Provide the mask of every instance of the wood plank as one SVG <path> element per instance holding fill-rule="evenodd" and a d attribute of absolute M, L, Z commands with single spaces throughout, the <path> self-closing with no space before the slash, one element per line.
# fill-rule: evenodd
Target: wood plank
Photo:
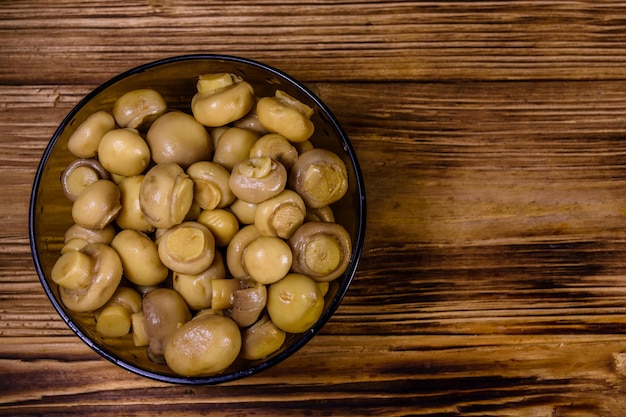
<path fill-rule="evenodd" d="M 89 8 L 75 0 L 58 1 L 41 8 L 37 2 L 25 1 L 9 2 L 0 9 L 0 82 L 10 84 L 100 83 L 122 71 L 143 63 L 169 56 L 193 53 L 230 54 L 265 61 L 305 81 L 480 80 L 516 80 L 553 79 L 586 80 L 624 78 L 626 57 L 622 19 L 626 6 L 618 2 L 521 1 L 509 2 L 476 1 L 406 2 L 212 2 L 210 8 L 201 2 L 90 2 Z"/>

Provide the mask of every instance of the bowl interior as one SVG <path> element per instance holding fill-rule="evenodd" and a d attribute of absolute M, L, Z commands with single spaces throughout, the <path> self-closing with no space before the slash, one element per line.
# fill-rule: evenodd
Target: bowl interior
<path fill-rule="evenodd" d="M 347 137 L 333 115 L 312 92 L 284 73 L 257 62 L 235 57 L 212 55 L 194 55 L 170 58 L 144 65 L 123 73 L 97 88 L 80 102 L 68 115 L 56 131 L 44 153 L 37 172 L 31 197 L 30 218 L 30 236 L 34 262 L 42 284 L 53 305 L 66 323 L 83 341 L 104 357 L 130 371 L 157 380 L 174 383 L 211 384 L 237 379 L 269 367 L 287 358 L 312 338 L 336 310 L 355 273 L 363 245 L 365 222 L 365 198 L 363 181 L 355 154 Z M 348 169 L 350 187 L 345 197 L 333 206 L 336 221 L 344 226 L 351 236 L 353 244 L 353 257 L 346 273 L 332 283 L 326 297 L 325 310 L 319 321 L 306 333 L 289 335 L 282 348 L 270 357 L 256 361 L 239 360 L 222 374 L 210 377 L 187 378 L 176 375 L 164 365 L 157 365 L 147 357 L 145 348 L 135 348 L 130 335 L 119 339 L 103 338 L 96 332 L 93 314 L 77 314 L 66 309 L 60 301 L 57 285 L 50 279 L 50 273 L 63 245 L 65 231 L 72 225 L 71 204 L 64 195 L 59 179 L 64 168 L 75 159 L 67 149 L 68 137 L 90 115 L 99 110 L 110 111 L 116 99 L 126 92 L 137 88 L 153 88 L 162 94 L 170 107 L 190 113 L 191 99 L 196 90 L 197 76 L 214 72 L 226 72 L 238 74 L 253 85 L 257 96 L 273 96 L 276 89 L 280 89 L 314 108 L 315 133 L 311 140 L 315 146 L 331 150 L 341 156 Z"/>

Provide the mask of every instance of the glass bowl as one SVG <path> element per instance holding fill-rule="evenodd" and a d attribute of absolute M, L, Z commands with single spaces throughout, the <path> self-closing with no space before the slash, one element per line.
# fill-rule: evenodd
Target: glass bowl
<path fill-rule="evenodd" d="M 258 373 L 279 363 L 295 353 L 315 336 L 338 308 L 356 272 L 363 246 L 365 227 L 365 193 L 363 180 L 358 161 L 350 141 L 337 120 L 323 102 L 304 85 L 288 75 L 272 67 L 252 60 L 231 56 L 203 54 L 172 57 L 145 64 L 125 72 L 104 83 L 86 96 L 73 108 L 56 130 L 44 152 L 35 176 L 30 203 L 29 224 L 30 243 L 35 267 L 45 292 L 60 316 L 80 339 L 104 358 L 133 373 L 159 381 L 182 384 L 215 384 L 235 380 Z M 165 365 L 156 364 L 148 358 L 145 347 L 135 347 L 130 334 L 122 338 L 104 338 L 96 332 L 93 314 L 76 313 L 69 310 L 61 303 L 57 286 L 50 278 L 52 267 L 60 255 L 65 232 L 72 224 L 71 203 L 65 196 L 60 183 L 60 176 L 65 167 L 76 158 L 67 149 L 68 137 L 91 114 L 100 110 L 110 111 L 116 99 L 126 92 L 141 88 L 152 88 L 162 94 L 171 109 L 177 109 L 190 113 L 191 98 L 195 94 L 197 78 L 203 74 L 220 72 L 237 74 L 253 85 L 257 96 L 273 96 L 276 89 L 282 90 L 313 108 L 315 131 L 311 141 L 314 145 L 337 153 L 344 161 L 348 170 L 349 188 L 345 196 L 333 206 L 336 221 L 345 227 L 352 239 L 352 256 L 346 272 L 332 282 L 326 295 L 324 311 L 315 324 L 303 333 L 289 334 L 282 347 L 275 353 L 263 359 L 253 361 L 238 359 L 226 370 L 218 375 L 202 377 L 185 377 L 175 374 Z"/>

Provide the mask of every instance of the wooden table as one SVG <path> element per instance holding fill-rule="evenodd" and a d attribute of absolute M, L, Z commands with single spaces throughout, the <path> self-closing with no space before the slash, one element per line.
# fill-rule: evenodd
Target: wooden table
<path fill-rule="evenodd" d="M 0 220 L 0 414 L 120 416 L 202 414 L 218 415 L 539 416 L 626 416 L 626 3 L 608 1 L 522 1 L 344 2 L 111 0 L 94 2 L 11 0 L 0 3 Z M 326 102 L 344 126 L 361 161 L 367 192 L 367 237 L 360 268 L 338 312 L 312 342 L 290 359 L 256 376 L 218 386 L 174 386 L 132 375 L 98 356 L 73 335 L 47 300 L 31 262 L 27 217 L 31 185 L 40 156 L 58 124 L 82 96 L 115 74 L 155 59 L 191 53 L 221 53 L 251 58 L 275 66 L 303 81 Z"/>

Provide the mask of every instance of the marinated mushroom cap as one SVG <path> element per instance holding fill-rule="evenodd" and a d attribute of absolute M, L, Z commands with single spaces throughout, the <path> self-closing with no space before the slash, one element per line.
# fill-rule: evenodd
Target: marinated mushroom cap
<path fill-rule="evenodd" d="M 141 184 L 145 175 L 136 175 L 138 176 L 124 177 L 118 184 L 121 195 L 120 201 L 121 203 L 121 209 L 114 222 L 122 229 L 131 229 L 143 232 L 153 232 L 155 228 L 146 218 L 142 210 L 139 201 L 139 196 Z"/>
<path fill-rule="evenodd" d="M 146 140 L 150 148 L 154 162 L 158 164 L 167 163 L 176 163 L 185 169 L 195 162 L 211 159 L 213 147 L 209 134 L 204 126 L 194 119 L 191 115 L 178 111 L 170 111 L 158 117 L 152 124 L 146 135 Z"/>
<path fill-rule="evenodd" d="M 99 144 L 101 139 L 105 133 L 116 128 L 115 119 L 111 114 L 105 111 L 97 111 L 89 116 L 86 120 L 82 122 L 72 134 L 68 140 L 68 150 L 74 155 L 80 158 L 92 158 L 96 156 Z"/>
<path fill-rule="evenodd" d="M 282 164 L 289 171 L 297 159 L 299 154 L 296 148 L 284 137 L 278 134 L 271 133 L 263 136 L 256 140 L 250 150 L 249 155 L 250 158 L 262 156 L 268 156 Z"/>
<path fill-rule="evenodd" d="M 165 346 L 165 359 L 167 364 L 175 373 L 185 376 L 206 376 L 218 374 L 230 366 L 238 356 L 241 348 L 241 334 L 237 325 L 232 319 L 221 315 L 208 313 L 199 315 L 179 328 L 171 337 Z"/>
<path fill-rule="evenodd" d="M 309 276 L 315 280 L 321 282 L 334 280 L 346 271 L 352 252 L 351 239 L 344 227 L 337 223 L 321 222 L 309 222 L 302 225 L 288 241 L 293 253 L 293 259 L 292 270 Z"/>
<path fill-rule="evenodd" d="M 213 262 L 210 267 L 198 274 L 183 274 L 176 272 L 173 273 L 172 284 L 173 288 L 183 297 L 191 309 L 197 311 L 210 308 L 212 305 L 213 291 L 212 282 L 217 279 L 226 279 L 226 271 L 222 254 L 217 250 Z"/>
<path fill-rule="evenodd" d="M 169 288 L 157 288 L 147 293 L 143 298 L 142 307 L 142 315 L 143 327 L 148 340 L 149 352 L 153 359 L 158 361 L 164 353 L 166 343 L 178 328 L 182 326 L 191 319 L 191 314 L 182 296 L 174 290 Z"/>
<path fill-rule="evenodd" d="M 304 201 L 296 192 L 286 189 L 276 196 L 258 204 L 255 214 L 254 224 L 262 235 L 267 236 L 277 236 L 284 239 L 290 238 L 297 229 L 303 224 L 306 213 L 306 207 Z"/>
<path fill-rule="evenodd" d="M 266 357 L 280 349 L 286 338 L 286 332 L 280 329 L 271 321 L 266 314 L 261 319 L 242 332 L 242 342 L 241 357 L 250 360 L 257 360 Z"/>
<path fill-rule="evenodd" d="M 64 254 L 55 263 L 51 272 L 51 279 L 59 285 L 59 293 L 62 301 L 67 308 L 76 312 L 85 312 L 94 311 L 100 308 L 109 300 L 116 290 L 122 278 L 122 263 L 116 251 L 106 244 L 98 243 L 91 243 L 77 251 L 71 251 Z"/>
<path fill-rule="evenodd" d="M 324 304 L 324 298 L 319 287 L 316 282 L 304 274 L 291 273 L 279 281 L 269 286 L 268 291 L 267 311 L 271 319 L 277 327 L 286 332 L 293 333 L 300 333 L 309 329 L 319 318 L 323 312 Z"/>
<path fill-rule="evenodd" d="M 142 297 L 137 291 L 129 287 L 123 286 L 119 286 L 113 295 L 103 307 L 96 311 L 95 317 L 96 321 L 96 331 L 105 337 L 122 337 L 130 332 L 132 323 L 131 315 L 142 310 Z"/>
<path fill-rule="evenodd" d="M 235 197 L 229 186 L 230 172 L 220 165 L 210 161 L 199 161 L 188 167 L 187 173 L 194 182 L 194 199 L 202 209 L 209 210 L 226 207 L 234 201 Z"/>
<path fill-rule="evenodd" d="M 81 159 L 75 160 L 67 166 L 61 175 L 61 185 L 66 196 L 71 202 L 75 201 L 79 194 L 90 184 L 100 179 L 109 179 L 109 173 L 100 163 L 97 159 Z"/>
<path fill-rule="evenodd" d="M 157 228 L 167 229 L 182 222 L 192 206 L 193 198 L 193 182 L 180 166 L 175 163 L 156 164 L 147 172 L 142 180 L 139 192 L 139 203 L 142 211 L 148 222 Z"/>
<path fill-rule="evenodd" d="M 111 246 L 116 250 L 119 255 L 123 265 L 124 276 L 134 284 L 145 286 L 152 286 L 162 283 L 167 277 L 169 272 L 167 268 L 161 261 L 158 252 L 157 246 L 149 237 L 142 233 L 132 229 L 126 229 L 119 232 L 112 241 Z"/>
<path fill-rule="evenodd" d="M 245 269 L 251 278 L 257 282 L 264 284 L 271 284 L 283 278 L 289 271 L 292 265 L 292 253 L 288 244 L 283 240 L 277 237 L 265 236 L 261 236 L 249 243 L 243 256 L 243 264 Z"/>
<path fill-rule="evenodd" d="M 240 162 L 249 158 L 250 151 L 259 136 L 258 133 L 250 130 L 234 127 L 230 127 L 221 134 L 217 140 L 215 147 L 215 152 L 213 156 L 213 162 L 217 163 L 229 171 L 232 171 L 233 167 Z"/>
<path fill-rule="evenodd" d="M 209 127 L 216 127 L 226 125 L 245 116 L 255 104 L 255 96 L 253 87 L 247 82 L 233 74 L 225 73 L 217 73 L 215 74 L 204 74 L 199 77 L 197 85 L 197 94 L 192 98 L 191 107 L 194 117 L 202 124 Z"/>
<path fill-rule="evenodd" d="M 240 199 L 252 203 L 259 203 L 277 195 L 284 189 L 287 181 L 287 174 L 283 165 L 265 156 L 245 160 L 239 163 L 233 168 L 229 181 L 230 188 L 235 196 Z"/>
<path fill-rule="evenodd" d="M 255 223 L 255 215 L 258 204 L 252 203 L 236 198 L 233 203 L 229 206 L 229 210 L 235 215 L 240 223 L 244 225 L 249 225 Z"/>
<path fill-rule="evenodd" d="M 302 142 L 308 140 L 314 132 L 314 125 L 310 119 L 313 113 L 313 109 L 281 90 L 277 90 L 274 97 L 262 97 L 257 103 L 256 108 L 256 112 L 259 122 L 270 132 L 280 134 L 291 142 Z"/>
<path fill-rule="evenodd" d="M 100 179 L 88 185 L 72 204 L 72 217 L 75 223 L 85 228 L 92 229 L 102 229 L 114 220 L 121 209 L 119 188 L 115 183 L 109 180 Z"/>
<path fill-rule="evenodd" d="M 151 154 L 150 149 L 144 139 L 133 129 L 114 129 L 104 134 L 99 144 L 98 151 L 98 158 L 103 167 L 112 174 L 116 174 L 122 176 L 132 176 L 141 174 L 149 164 L 151 159 Z"/>
<path fill-rule="evenodd" d="M 234 291 L 233 294 L 232 308 L 227 311 L 228 316 L 232 318 L 237 323 L 239 327 L 244 328 L 250 326 L 256 322 L 265 308 L 267 300 L 267 290 L 265 285 L 251 281 L 242 281 L 243 288 Z"/>
<path fill-rule="evenodd" d="M 326 206 L 336 202 L 344 196 L 348 188 L 348 179 L 346 166 L 339 156 L 332 152 L 321 148 L 315 148 L 301 155 L 292 167 L 289 178 L 289 187 L 294 190 L 301 196 L 308 207 L 315 208 Z"/>
<path fill-rule="evenodd" d="M 74 239 L 81 239 L 86 241 L 89 243 L 102 243 L 109 244 L 115 236 L 116 232 L 114 225 L 110 224 L 101 229 L 94 229 L 86 228 L 77 224 L 74 224 L 66 230 L 64 237 L 64 243 L 67 243 Z"/>
<path fill-rule="evenodd" d="M 225 209 L 215 209 L 213 210 L 203 210 L 196 219 L 197 222 L 206 226 L 214 236 L 216 245 L 222 247 L 227 246 L 234 236 L 239 230 L 239 223 L 237 217 L 232 212 Z"/>
<path fill-rule="evenodd" d="M 245 279 L 249 279 L 249 274 L 244 266 L 243 257 L 250 243 L 262 235 L 254 225 L 247 225 L 238 231 L 228 244 L 226 254 L 226 264 L 230 273 L 234 278 Z"/>
<path fill-rule="evenodd" d="M 131 128 L 141 130 L 147 129 L 153 121 L 167 110 L 167 104 L 161 94 L 151 88 L 133 90 L 126 93 L 119 97 L 114 104 L 112 112 L 118 126 L 125 128 Z"/>
<path fill-rule="evenodd" d="M 215 240 L 209 229 L 198 222 L 188 221 L 167 230 L 158 240 L 158 254 L 163 264 L 173 271 L 185 274 L 197 274 L 205 270 L 212 264 L 215 254 Z"/>

